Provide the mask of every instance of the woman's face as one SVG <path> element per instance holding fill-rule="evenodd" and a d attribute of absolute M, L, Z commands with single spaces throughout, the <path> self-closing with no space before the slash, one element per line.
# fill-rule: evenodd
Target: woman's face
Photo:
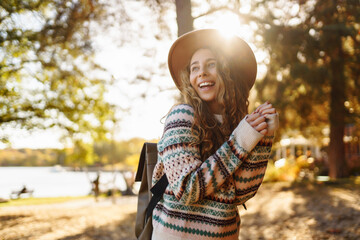
<path fill-rule="evenodd" d="M 212 112 L 217 114 L 221 113 L 221 105 L 217 102 L 216 97 L 219 91 L 219 82 L 217 70 L 217 61 L 213 52 L 209 49 L 198 49 L 193 55 L 190 62 L 190 83 L 202 100 L 206 102 L 209 106 Z"/>

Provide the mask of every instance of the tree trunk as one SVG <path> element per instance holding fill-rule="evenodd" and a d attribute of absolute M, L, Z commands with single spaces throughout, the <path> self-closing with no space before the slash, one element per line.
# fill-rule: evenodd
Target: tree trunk
<path fill-rule="evenodd" d="M 345 125 L 345 108 L 344 104 L 345 100 L 345 93 L 346 85 L 345 87 L 344 64 L 344 60 L 342 51 L 341 40 L 337 39 L 338 41 L 336 50 L 331 63 L 332 77 L 331 81 L 330 112 L 329 116 L 330 124 L 330 132 L 329 159 L 329 176 L 334 179 L 338 178 L 347 177 L 348 173 L 347 164 L 345 156 L 345 148 L 343 139 L 344 135 Z"/>
<path fill-rule="evenodd" d="M 175 2 L 176 6 L 177 20 L 178 32 L 178 36 L 180 36 L 188 32 L 193 30 L 193 19 L 191 11 L 191 0 L 176 0 Z"/>

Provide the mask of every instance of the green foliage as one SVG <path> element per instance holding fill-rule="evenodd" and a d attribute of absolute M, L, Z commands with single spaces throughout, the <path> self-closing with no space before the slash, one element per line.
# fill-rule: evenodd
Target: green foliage
<path fill-rule="evenodd" d="M 74 167 L 79 167 L 93 165 L 99 156 L 95 155 L 93 145 L 88 143 L 84 143 L 83 141 L 76 141 L 75 144 L 74 148 L 69 152 L 68 153 L 65 158 L 65 164 Z"/>
<path fill-rule="evenodd" d="M 145 141 L 146 140 L 138 138 L 134 138 L 126 141 L 114 142 L 103 142 L 95 143 L 94 148 L 95 152 L 98 157 L 98 161 L 97 164 L 103 166 L 107 165 L 111 165 L 115 166 L 119 168 L 127 168 L 136 169 L 142 146 Z"/>
<path fill-rule="evenodd" d="M 288 24 L 289 20 L 301 19 L 300 13 L 294 16 L 284 16 L 285 21 L 281 21 L 272 14 L 272 8 L 268 8 L 268 14 L 265 18 L 268 23 L 259 28 L 258 34 L 263 36 L 264 44 L 271 57 L 267 74 L 263 81 L 257 82 L 256 86 L 261 100 L 270 99 L 280 111 L 282 132 L 287 132 L 294 129 L 298 129 L 306 136 L 312 136 L 323 137 L 322 129 L 335 121 L 329 118 L 332 110 L 335 115 L 345 115 L 345 123 L 360 123 L 360 96 L 359 92 L 360 82 L 360 73 L 359 69 L 360 61 L 360 37 L 359 33 L 360 27 L 360 7 L 357 1 L 316 1 L 314 6 L 305 5 L 299 7 L 303 18 L 298 24 Z M 268 1 L 265 5 L 275 3 L 272 1 Z M 348 101 L 346 108 L 343 104 Z"/>
<path fill-rule="evenodd" d="M 19 127 L 29 129 L 41 128 L 45 129 L 55 127 L 61 128 L 67 136 L 77 139 L 87 138 L 92 139 L 103 139 L 108 130 L 105 126 L 106 121 L 115 121 L 113 107 L 103 99 L 107 87 L 105 80 L 97 78 L 95 70 L 102 71 L 92 60 L 93 50 L 89 33 L 90 23 L 98 19 L 103 15 L 102 6 L 97 0 L 84 1 L 70 0 L 15 0 L 1 0 L 0 6 L 0 130 L 9 127 Z M 4 135 L 0 133 L 0 138 L 5 139 Z"/>

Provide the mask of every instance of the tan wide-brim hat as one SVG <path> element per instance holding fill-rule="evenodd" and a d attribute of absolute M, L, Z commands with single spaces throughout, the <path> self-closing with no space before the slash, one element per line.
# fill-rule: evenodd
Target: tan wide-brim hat
<path fill-rule="evenodd" d="M 201 48 L 208 47 L 219 49 L 224 55 L 228 62 L 231 72 L 231 76 L 237 80 L 241 79 L 247 86 L 250 91 L 255 82 L 257 71 L 257 63 L 253 52 L 247 43 L 237 36 L 227 37 L 221 34 L 219 30 L 213 29 L 202 29 L 200 30 L 196 30 L 185 34 L 178 38 L 173 44 L 170 49 L 168 57 L 168 64 L 171 75 L 177 87 L 181 90 L 180 72 L 189 65 L 191 58 L 195 51 Z"/>

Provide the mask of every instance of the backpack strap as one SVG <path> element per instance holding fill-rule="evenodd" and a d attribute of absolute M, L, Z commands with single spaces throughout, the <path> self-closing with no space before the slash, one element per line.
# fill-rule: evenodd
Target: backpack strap
<path fill-rule="evenodd" d="M 151 188 L 151 193 L 152 191 L 153 195 L 146 210 L 146 214 L 145 221 L 149 220 L 148 219 L 152 214 L 153 210 L 161 199 L 169 183 L 165 173 L 156 184 Z"/>
<path fill-rule="evenodd" d="M 146 165 L 145 159 L 146 149 L 147 145 L 146 144 L 148 143 L 145 143 L 142 148 L 139 161 L 138 165 L 138 169 L 135 177 L 135 181 L 142 181 L 142 177 L 144 169 L 145 163 Z"/>
<path fill-rule="evenodd" d="M 136 176 L 136 181 L 141 181 L 140 188 L 139 187 L 138 197 L 137 210 L 135 224 L 135 235 L 137 239 L 151 239 L 152 229 L 152 223 L 151 218 L 145 219 L 146 215 L 148 206 L 150 201 L 153 196 L 151 191 L 152 185 L 152 173 L 157 161 L 157 143 L 149 143 L 145 142 L 143 146 L 140 156 L 138 170 Z"/>

